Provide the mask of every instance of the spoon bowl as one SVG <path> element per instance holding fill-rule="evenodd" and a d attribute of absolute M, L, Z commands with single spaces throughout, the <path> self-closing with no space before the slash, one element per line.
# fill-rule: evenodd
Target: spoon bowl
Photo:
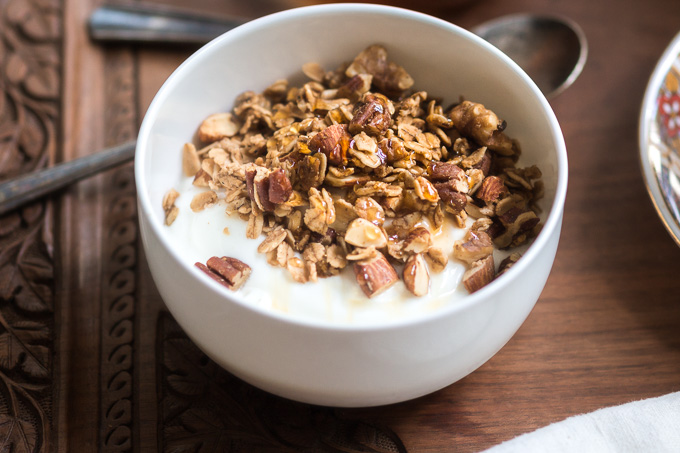
<path fill-rule="evenodd" d="M 553 98 L 563 92 L 578 78 L 587 60 L 588 48 L 586 37 L 579 25 L 570 20 L 559 16 L 528 14 L 518 14 L 498 18 L 484 23 L 471 30 L 506 54 L 527 73 L 547 97 Z"/>

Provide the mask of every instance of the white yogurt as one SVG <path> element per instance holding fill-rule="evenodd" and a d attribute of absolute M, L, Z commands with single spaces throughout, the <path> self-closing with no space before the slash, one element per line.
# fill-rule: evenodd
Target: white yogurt
<path fill-rule="evenodd" d="M 167 230 L 182 258 L 192 264 L 196 262 L 205 263 L 211 256 L 230 256 L 241 260 L 253 268 L 251 276 L 238 293 L 247 302 L 259 307 L 284 313 L 294 318 L 342 324 L 376 324 L 397 319 L 413 317 L 452 304 L 469 293 L 460 284 L 466 267 L 451 256 L 453 243 L 464 236 L 466 230 L 455 227 L 451 222 L 445 222 L 441 232 L 434 236 L 434 244 L 448 254 L 449 263 L 443 272 L 430 272 L 430 291 L 425 297 L 414 297 L 400 281 L 376 297 L 369 299 L 364 295 L 355 279 L 350 265 L 339 275 L 304 284 L 295 282 L 286 269 L 272 266 L 267 263 L 265 255 L 257 252 L 257 247 L 265 238 L 249 239 L 245 236 L 247 223 L 236 215 L 227 216 L 223 201 L 199 212 L 192 212 L 189 206 L 194 195 L 203 190 L 192 186 L 192 178 L 184 178 L 175 189 L 181 194 L 175 203 L 179 210 L 179 216 Z"/>

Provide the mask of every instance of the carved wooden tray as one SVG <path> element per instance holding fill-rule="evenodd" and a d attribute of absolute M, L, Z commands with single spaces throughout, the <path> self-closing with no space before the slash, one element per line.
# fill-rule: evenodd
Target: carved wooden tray
<path fill-rule="evenodd" d="M 565 134 L 571 170 L 561 243 L 549 281 L 529 319 L 500 353 L 468 377 L 432 395 L 398 405 L 365 409 L 340 409 L 305 405 L 271 396 L 230 376 L 200 353 L 168 315 L 150 277 L 140 243 L 132 166 L 127 165 L 88 180 L 58 194 L 0 217 L 0 451 L 27 452 L 305 452 L 405 452 L 477 451 L 575 414 L 677 390 L 680 376 L 680 250 L 663 230 L 646 193 L 640 170 L 635 127 L 645 83 L 680 22 L 677 0 L 652 0 L 648 2 L 516 0 L 474 2 L 455 12 L 443 3 L 399 0 L 399 4 L 454 19 L 467 28 L 495 16 L 529 10 L 560 13 L 581 23 L 591 45 L 591 61 L 570 91 L 551 102 Z M 0 0 L 0 181 L 134 138 L 143 112 L 164 79 L 193 49 L 95 45 L 88 39 L 85 23 L 95 0 Z M 309 0 L 199 0 L 192 7 L 247 17 L 313 1 Z M 641 33 L 619 33 L 630 28 Z M 180 5 L 182 0 L 161 0 Z"/>

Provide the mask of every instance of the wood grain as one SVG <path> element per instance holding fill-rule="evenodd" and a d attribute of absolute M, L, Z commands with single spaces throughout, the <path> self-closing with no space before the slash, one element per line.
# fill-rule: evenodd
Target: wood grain
<path fill-rule="evenodd" d="M 388 407 L 349 409 L 316 407 L 284 400 L 245 384 L 210 362 L 191 342 L 165 310 L 151 278 L 140 246 L 132 168 L 128 165 L 79 184 L 48 201 L 41 201 L 0 217 L 0 450 L 39 452 L 140 451 L 293 451 L 475 452 L 575 414 L 680 390 L 680 251 L 658 220 L 646 191 L 639 165 L 637 127 L 642 94 L 656 61 L 680 27 L 678 0 L 623 1 L 483 0 L 456 7 L 453 3 L 400 0 L 399 5 L 434 14 L 467 28 L 500 15 L 528 10 L 569 16 L 582 26 L 590 43 L 589 61 L 575 86 L 551 102 L 565 135 L 569 155 L 570 177 L 561 241 L 552 273 L 536 307 L 519 331 L 497 355 L 468 377 L 432 395 Z M 164 80 L 194 48 L 96 46 L 88 40 L 84 24 L 95 0 L 0 0 L 0 181 L 61 160 L 68 160 L 134 137 L 144 112 Z M 299 0 L 197 0 L 191 4 L 198 11 L 247 17 L 316 2 Z"/>

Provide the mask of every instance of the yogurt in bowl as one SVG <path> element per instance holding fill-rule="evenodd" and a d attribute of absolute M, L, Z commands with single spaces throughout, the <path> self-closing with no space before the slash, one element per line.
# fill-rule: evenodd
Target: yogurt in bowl
<path fill-rule="evenodd" d="M 530 79 L 508 58 L 464 29 L 425 15 L 390 7 L 367 5 L 327 5 L 291 10 L 253 21 L 209 43 L 184 63 L 165 83 L 150 106 L 140 130 L 135 168 L 139 200 L 142 237 L 152 275 L 169 310 L 194 342 L 219 364 L 249 382 L 271 392 L 305 402 L 343 406 L 364 406 L 393 403 L 433 392 L 467 375 L 495 354 L 516 331 L 534 306 L 550 272 L 559 236 L 567 177 L 566 153 L 561 132 L 548 103 Z M 430 293 L 417 298 L 397 284 L 369 300 L 359 288 L 350 270 L 317 283 L 294 284 L 283 268 L 272 268 L 256 250 L 262 240 L 246 240 L 246 222 L 237 217 L 226 219 L 222 202 L 194 214 L 187 206 L 193 200 L 191 179 L 182 178 L 181 151 L 204 119 L 216 112 L 230 112 L 238 95 L 248 90 L 263 92 L 275 79 L 301 79 L 300 66 L 314 60 L 325 68 L 334 68 L 372 43 L 383 43 L 393 60 L 404 66 L 423 90 L 436 95 L 467 98 L 490 107 L 511 126 L 512 134 L 523 146 L 519 165 L 537 165 L 543 172 L 542 229 L 521 259 L 502 276 L 472 294 L 460 290 L 458 282 L 467 267 L 450 259 L 446 272 L 431 274 Z M 254 269 L 248 282 L 236 292 L 219 285 L 193 265 L 209 257 L 223 255 L 240 258 Z M 181 211 L 171 227 L 166 226 L 162 200 L 171 186 L 181 193 L 175 202 Z M 444 229 L 436 239 L 447 252 L 457 237 Z"/>
<path fill-rule="evenodd" d="M 181 196 L 175 201 L 181 213 L 168 229 L 173 243 L 183 244 L 178 250 L 186 263 L 203 262 L 222 251 L 250 265 L 255 270 L 238 293 L 247 303 L 294 318 L 315 322 L 343 325 L 373 325 L 387 323 L 400 319 L 409 319 L 424 313 L 429 313 L 469 294 L 460 284 L 465 267 L 462 263 L 450 262 L 444 271 L 431 273 L 430 296 L 425 298 L 413 296 L 402 284 L 396 284 L 376 297 L 368 299 L 357 284 L 351 268 L 347 268 L 339 275 L 304 284 L 295 282 L 284 268 L 271 268 L 263 254 L 258 253 L 257 249 L 263 238 L 259 240 L 246 239 L 246 222 L 236 216 L 226 216 L 224 204 L 218 203 L 198 213 L 191 212 L 190 201 L 200 190 L 192 185 L 190 177 L 176 187 Z M 443 248 L 451 249 L 454 241 L 462 238 L 466 230 L 451 226 L 435 237 L 434 244 Z"/>

